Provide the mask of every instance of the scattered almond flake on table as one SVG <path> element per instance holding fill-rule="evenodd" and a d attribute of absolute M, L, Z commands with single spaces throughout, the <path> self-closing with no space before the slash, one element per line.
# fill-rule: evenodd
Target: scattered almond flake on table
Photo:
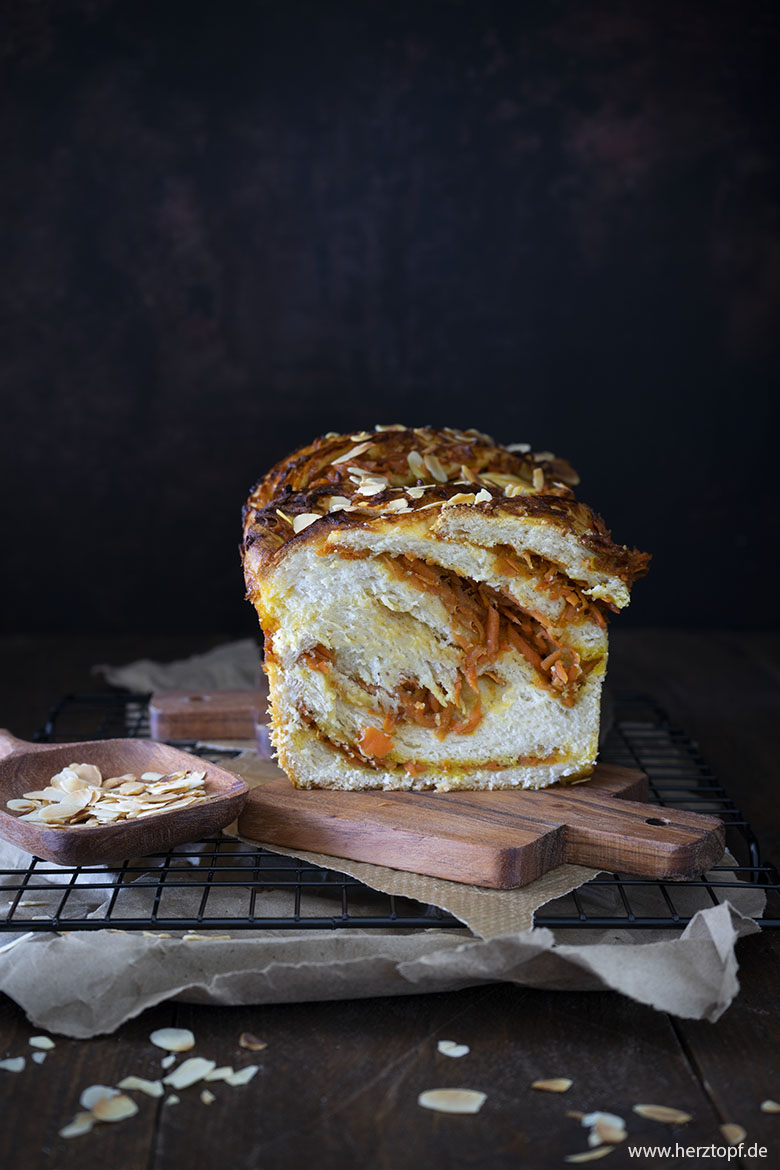
<path fill-rule="evenodd" d="M 644 1118 L 664 1123 L 675 1124 L 683 1124 L 692 1120 L 691 1115 L 676 1108 L 658 1105 L 639 1104 L 633 1106 L 633 1112 Z"/>
<path fill-rule="evenodd" d="M 248 1084 L 255 1075 L 259 1069 L 259 1065 L 248 1065 L 239 1070 L 234 1071 L 231 1075 L 225 1078 L 226 1083 L 232 1086 L 239 1086 Z"/>
<path fill-rule="evenodd" d="M 165 1099 L 164 1104 L 167 1105 L 174 1105 L 180 1103 L 180 1098 L 175 1094 L 171 1094 Z"/>
<path fill-rule="evenodd" d="M 173 1052 L 161 1059 L 161 1066 L 165 1069 L 170 1068 L 176 1061 L 176 1056 Z"/>
<path fill-rule="evenodd" d="M 551 1079 L 534 1081 L 531 1085 L 532 1089 L 548 1092 L 561 1093 L 568 1091 L 574 1082 L 568 1078 L 553 1078 Z"/>
<path fill-rule="evenodd" d="M 167 1027 L 153 1031 L 149 1038 L 152 1043 L 158 1047 L 173 1052 L 182 1052 L 192 1049 L 195 1045 L 195 1038 L 193 1033 L 187 1029 Z"/>
<path fill-rule="evenodd" d="M 738 1145 L 743 1142 L 747 1135 L 745 1128 L 738 1124 L 734 1123 L 724 1123 L 719 1126 L 719 1130 L 726 1142 L 732 1145 Z"/>
<path fill-rule="evenodd" d="M 200 1099 L 203 1104 L 208 1105 L 212 1104 L 216 1099 L 214 1093 L 207 1089 L 203 1089 L 200 1094 Z"/>
<path fill-rule="evenodd" d="M 151 1080 L 133 1075 L 129 1075 L 118 1082 L 118 1088 L 126 1090 L 137 1090 L 155 1098 L 161 1097 L 164 1091 L 161 1080 Z"/>
<path fill-rule="evenodd" d="M 177 1089 L 182 1089 L 190 1086 L 201 1080 L 216 1067 L 216 1062 L 200 1057 L 193 1057 L 186 1060 L 163 1079 L 163 1083 Z"/>
<path fill-rule="evenodd" d="M 104 1097 L 99 1099 L 92 1108 L 92 1113 L 98 1120 L 106 1122 L 118 1122 L 138 1114 L 138 1106 L 132 1099 L 124 1094 L 119 1094 L 110 1098 Z"/>
<path fill-rule="evenodd" d="M 234 1075 L 234 1071 L 232 1066 L 220 1066 L 205 1075 L 203 1079 L 208 1082 L 221 1081 L 228 1081 L 230 1077 Z"/>
<path fill-rule="evenodd" d="M 775 1114 L 780 1113 L 780 1103 L 771 1099 L 767 1099 L 762 1102 L 760 1106 L 760 1111 L 770 1114 Z"/>
<path fill-rule="evenodd" d="M 470 1052 L 469 1046 L 460 1044 L 450 1040 L 442 1040 L 438 1042 L 438 1051 L 443 1054 L 453 1058 L 459 1058 L 466 1055 Z"/>
<path fill-rule="evenodd" d="M 13 1058 L 7 1058 L 0 1061 L 0 1070 L 3 1070 L 15 1073 L 21 1072 L 25 1067 L 26 1061 L 25 1057 L 17 1057 Z"/>
<path fill-rule="evenodd" d="M 43 1064 L 46 1059 L 47 1055 L 46 1051 L 37 1051 L 32 1053 L 32 1060 L 37 1064 Z"/>
<path fill-rule="evenodd" d="M 91 1112 L 83 1111 L 76 1114 L 72 1121 L 59 1131 L 59 1136 L 65 1138 L 69 1138 L 82 1135 L 90 1132 L 94 1126 L 95 1120 Z"/>
<path fill-rule="evenodd" d="M 458 1114 L 474 1114 L 479 1112 L 487 1098 L 485 1093 L 477 1090 L 450 1088 L 443 1088 L 425 1091 L 418 1096 L 418 1104 L 423 1107 L 435 1111 Z"/>
<path fill-rule="evenodd" d="M 41 1035 L 30 1037 L 28 1042 L 31 1047 L 43 1050 L 50 1050 L 55 1048 L 55 1042 L 48 1036 Z"/>
<path fill-rule="evenodd" d="M 79 1102 L 83 1109 L 92 1111 L 97 1101 L 121 1095 L 118 1089 L 100 1084 L 95 1084 L 84 1089 L 80 1095 Z"/>
<path fill-rule="evenodd" d="M 603 1157 L 611 1153 L 616 1147 L 612 1145 L 602 1145 L 602 1146 L 582 1152 L 565 1156 L 564 1160 L 569 1163 L 583 1163 L 593 1161 Z"/>
<path fill-rule="evenodd" d="M 239 1039 L 239 1046 L 252 1051 L 259 1051 L 267 1048 L 267 1042 L 262 1040 L 252 1033 L 248 1032 L 243 1032 Z"/>

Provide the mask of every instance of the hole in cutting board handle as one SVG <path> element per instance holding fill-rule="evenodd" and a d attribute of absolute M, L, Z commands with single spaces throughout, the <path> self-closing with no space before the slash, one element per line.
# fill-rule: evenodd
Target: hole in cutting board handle
<path fill-rule="evenodd" d="M 645 819 L 645 823 L 650 825 L 659 826 L 664 826 L 669 824 L 671 822 L 660 818 L 653 817 Z"/>

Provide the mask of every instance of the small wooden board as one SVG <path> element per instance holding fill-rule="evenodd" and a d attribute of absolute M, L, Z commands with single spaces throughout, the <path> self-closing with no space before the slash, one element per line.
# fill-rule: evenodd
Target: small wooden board
<path fill-rule="evenodd" d="M 254 739 L 259 726 L 266 732 L 268 692 L 267 684 L 251 690 L 173 690 L 157 692 L 152 696 L 149 706 L 151 737 L 156 740 Z"/>
<path fill-rule="evenodd" d="M 432 792 L 307 790 L 294 788 L 286 779 L 274 780 L 251 790 L 238 824 L 242 835 L 263 843 L 356 860 L 492 888 L 507 889 L 525 885 L 552 868 L 566 862 L 657 878 L 683 878 L 698 875 L 720 860 L 724 847 L 724 826 L 718 818 L 645 803 L 648 778 L 641 772 L 599 763 L 589 781 L 572 786 L 558 785 L 542 790 Z"/>

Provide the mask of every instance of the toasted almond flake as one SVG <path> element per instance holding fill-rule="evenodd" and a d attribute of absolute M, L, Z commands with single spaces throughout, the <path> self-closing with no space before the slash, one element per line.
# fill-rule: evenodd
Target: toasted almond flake
<path fill-rule="evenodd" d="M 31 907 L 44 906 L 48 904 L 46 900 L 41 900 L 23 899 L 17 904 L 21 907 Z"/>
<path fill-rule="evenodd" d="M 303 513 L 295 516 L 292 521 L 293 530 L 297 534 L 321 518 L 320 514 L 310 513 Z"/>
<path fill-rule="evenodd" d="M 480 504 L 488 502 L 492 500 L 492 494 L 487 490 L 483 488 L 475 495 L 474 502 L 476 504 Z"/>
<path fill-rule="evenodd" d="M 171 1094 L 165 1099 L 164 1104 L 167 1105 L 174 1105 L 179 1103 L 180 1099 L 178 1095 L 174 1094 Z"/>
<path fill-rule="evenodd" d="M 600 1121 L 593 1125 L 588 1136 L 588 1143 L 590 1147 L 595 1147 L 605 1144 L 618 1144 L 626 1140 L 627 1136 L 627 1131 L 623 1125 L 617 1126 Z"/>
<path fill-rule="evenodd" d="M 424 462 L 434 479 L 441 483 L 446 483 L 448 479 L 447 473 L 437 456 L 433 454 L 427 454 L 423 457 Z"/>
<path fill-rule="evenodd" d="M 573 1110 L 571 1111 L 566 1111 L 565 1116 L 571 1118 L 581 1121 L 585 1115 L 580 1111 Z"/>
<path fill-rule="evenodd" d="M 550 1079 L 533 1081 L 530 1088 L 548 1092 L 561 1093 L 565 1092 L 572 1087 L 573 1081 L 568 1078 L 554 1078 Z"/>
<path fill-rule="evenodd" d="M 430 485 L 419 485 L 406 488 L 406 494 L 413 499 L 417 499 L 421 498 Z"/>
<path fill-rule="evenodd" d="M 25 1068 L 26 1062 L 25 1057 L 13 1057 L 0 1060 L 0 1070 L 3 1070 L 15 1073 L 21 1072 Z"/>
<path fill-rule="evenodd" d="M 329 497 L 327 503 L 328 511 L 331 512 L 342 510 L 349 506 L 350 500 L 347 496 L 340 495 Z"/>
<path fill-rule="evenodd" d="M 275 511 L 278 516 L 284 521 L 292 526 L 292 519 L 278 508 L 276 508 Z"/>
<path fill-rule="evenodd" d="M 473 483 L 479 483 L 479 477 L 476 472 L 466 465 L 461 465 L 460 472 L 461 476 L 466 482 Z"/>
<path fill-rule="evenodd" d="M 538 467 L 534 469 L 532 479 L 534 491 L 541 491 L 544 487 L 545 479 L 543 470 Z"/>
<path fill-rule="evenodd" d="M 531 445 L 527 443 L 512 443 L 506 445 L 505 449 L 510 452 L 523 453 L 528 453 L 531 449 Z"/>
<path fill-rule="evenodd" d="M 724 1123 L 719 1126 L 720 1133 L 729 1145 L 738 1145 L 743 1142 L 747 1135 L 745 1128 L 738 1124 L 734 1123 Z"/>
<path fill-rule="evenodd" d="M 161 1063 L 161 1067 L 167 1069 L 171 1067 L 176 1061 L 176 1055 L 172 1053 L 162 1058 Z"/>
<path fill-rule="evenodd" d="M 133 1075 L 129 1075 L 118 1082 L 118 1088 L 128 1090 L 137 1090 L 155 1098 L 161 1097 L 164 1091 L 161 1080 L 151 1080 Z"/>
<path fill-rule="evenodd" d="M 36 1051 L 32 1053 L 31 1059 L 37 1064 L 43 1064 L 48 1054 L 44 1051 Z"/>
<path fill-rule="evenodd" d="M 351 435 L 350 437 L 353 442 L 360 442 L 373 437 L 368 431 L 363 431 L 356 434 Z"/>
<path fill-rule="evenodd" d="M 20 798 L 7 801 L 6 806 L 10 811 L 25 812 L 33 811 L 37 807 L 34 801 Z"/>
<path fill-rule="evenodd" d="M 141 936 L 146 937 L 162 939 L 172 939 L 172 934 L 165 932 L 161 932 L 143 931 Z"/>
<path fill-rule="evenodd" d="M 453 1058 L 459 1058 L 467 1055 L 470 1051 L 469 1046 L 460 1044 L 450 1040 L 442 1040 L 438 1042 L 438 1051 L 443 1054 Z"/>
<path fill-rule="evenodd" d="M 129 1097 L 124 1094 L 118 1094 L 110 1098 L 103 1097 L 96 1101 L 91 1111 L 94 1117 L 105 1122 L 118 1122 L 138 1114 L 138 1105 Z"/>
<path fill-rule="evenodd" d="M 374 429 L 378 432 L 395 431 L 404 431 L 408 429 L 403 425 L 399 424 L 385 425 L 381 425 L 377 424 Z"/>
<path fill-rule="evenodd" d="M 770 1114 L 775 1114 L 780 1113 L 780 1103 L 771 1099 L 767 1099 L 762 1102 L 760 1106 L 760 1111 Z"/>
<path fill-rule="evenodd" d="M 195 1036 L 190 1030 L 169 1027 L 156 1030 L 151 1033 L 149 1039 L 156 1046 L 171 1052 L 186 1052 L 195 1046 Z"/>
<path fill-rule="evenodd" d="M 676 1108 L 649 1104 L 633 1105 L 633 1111 L 641 1117 L 651 1120 L 673 1124 L 683 1124 L 692 1120 L 691 1115 Z"/>
<path fill-rule="evenodd" d="M 603 1124 L 622 1129 L 625 1125 L 625 1120 L 617 1115 L 601 1111 L 593 1111 L 582 1115 L 581 1124 L 585 1127 L 590 1127 L 599 1124 Z"/>
<path fill-rule="evenodd" d="M 335 459 L 331 460 L 331 465 L 334 466 L 358 457 L 368 450 L 372 443 L 370 442 L 363 442 L 359 444 Z"/>
<path fill-rule="evenodd" d="M 194 1057 L 186 1060 L 163 1079 L 163 1083 L 177 1089 L 187 1088 L 203 1078 L 216 1067 L 216 1062 L 199 1057 Z"/>
<path fill-rule="evenodd" d="M 386 482 L 381 482 L 370 480 L 363 480 L 357 488 L 357 494 L 367 496 L 371 496 L 376 495 L 383 491 L 388 486 Z"/>
<path fill-rule="evenodd" d="M 384 510 L 391 512 L 400 512 L 408 510 L 409 506 L 408 501 L 404 498 L 399 498 L 391 501 L 384 505 Z"/>
<path fill-rule="evenodd" d="M 418 478 L 426 478 L 426 466 L 419 451 L 413 450 L 407 454 L 407 461 L 411 474 Z"/>
<path fill-rule="evenodd" d="M 220 1066 L 207 1073 L 203 1079 L 208 1082 L 221 1081 L 228 1081 L 234 1074 L 233 1066 Z"/>
<path fill-rule="evenodd" d="M 83 1109 L 92 1111 L 96 1103 L 102 1099 L 106 1099 L 120 1095 L 119 1090 L 112 1087 L 99 1084 L 95 1084 L 84 1089 L 80 1095 L 79 1102 Z"/>
<path fill-rule="evenodd" d="M 615 1147 L 612 1145 L 602 1145 L 602 1146 L 582 1152 L 565 1156 L 564 1161 L 571 1163 L 584 1163 L 599 1159 L 605 1156 L 613 1151 Z"/>
<path fill-rule="evenodd" d="M 441 1112 L 459 1114 L 473 1114 L 479 1112 L 487 1098 L 486 1094 L 480 1091 L 460 1088 L 443 1088 L 425 1091 L 418 1096 L 418 1104 L 425 1108 Z"/>
<path fill-rule="evenodd" d="M 55 1048 L 55 1043 L 50 1037 L 43 1035 L 30 1037 L 28 1042 L 31 1047 L 43 1050 L 50 1050 Z"/>
<path fill-rule="evenodd" d="M 239 1039 L 239 1046 L 252 1051 L 259 1051 L 267 1048 L 267 1042 L 261 1039 L 254 1034 L 249 1032 L 243 1032 Z"/>
<path fill-rule="evenodd" d="M 94 1125 L 95 1119 L 90 1112 L 83 1111 L 76 1114 L 72 1121 L 59 1131 L 59 1136 L 65 1138 L 69 1138 L 82 1135 L 90 1132 Z"/>
<path fill-rule="evenodd" d="M 457 493 L 445 500 L 443 506 L 460 505 L 473 505 L 475 502 L 475 497 L 474 493 Z"/>
<path fill-rule="evenodd" d="M 249 1083 L 255 1075 L 259 1069 L 259 1065 L 247 1065 L 240 1069 L 235 1071 L 228 1077 L 224 1078 L 227 1084 L 234 1086 L 240 1086 Z"/>
<path fill-rule="evenodd" d="M 205 1105 L 209 1105 L 216 1100 L 214 1093 L 207 1089 L 203 1089 L 200 1094 L 200 1098 L 201 1102 Z"/>

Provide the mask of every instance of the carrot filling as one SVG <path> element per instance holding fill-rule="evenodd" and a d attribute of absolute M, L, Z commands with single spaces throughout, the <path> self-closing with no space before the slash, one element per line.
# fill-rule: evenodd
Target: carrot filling
<path fill-rule="evenodd" d="M 552 600 L 564 600 L 566 604 L 558 622 L 564 626 L 585 616 L 593 619 L 603 630 L 607 625 L 607 611 L 617 612 L 617 608 L 606 602 L 587 597 L 584 592 L 584 583 L 572 581 L 560 566 L 538 554 L 525 550 L 521 555 L 507 545 L 496 545 L 496 569 L 506 576 L 527 578 L 531 576 L 535 577 Z"/>
<path fill-rule="evenodd" d="M 557 697 L 564 706 L 572 706 L 580 686 L 599 658 L 583 662 L 577 652 L 556 640 L 537 615 L 524 609 L 505 593 L 409 555 L 392 556 L 383 553 L 381 559 L 396 577 L 440 598 L 452 620 L 451 639 L 463 651 L 452 702 L 444 704 L 416 679 L 403 679 L 391 693 L 393 710 L 378 707 L 370 712 L 382 726 L 363 726 L 356 744 L 365 758 L 382 759 L 393 750 L 392 732 L 398 723 L 413 723 L 433 730 L 440 740 L 451 734 L 463 735 L 472 733 L 483 719 L 480 679 L 488 679 L 500 686 L 504 679 L 491 667 L 506 652 L 516 651 L 532 665 L 539 685 Z M 302 654 L 299 660 L 311 669 L 327 673 L 336 659 L 333 651 L 319 643 Z M 568 604 L 581 615 L 587 605 L 600 625 L 605 623 L 599 608 L 574 593 Z M 375 696 L 378 689 L 353 678 L 367 692 Z M 558 570 L 548 569 L 553 585 Z"/>

